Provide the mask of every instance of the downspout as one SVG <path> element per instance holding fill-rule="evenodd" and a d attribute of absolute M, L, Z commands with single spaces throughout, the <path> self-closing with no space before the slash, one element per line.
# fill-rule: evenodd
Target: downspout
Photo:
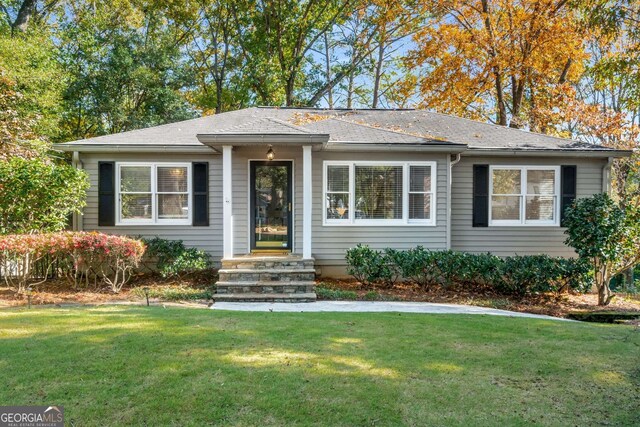
<path fill-rule="evenodd" d="M 74 213 L 72 217 L 72 227 L 73 231 L 83 231 L 83 213 Z M 77 150 L 72 153 L 72 167 L 79 170 L 83 170 L 83 164 L 80 158 L 80 154 Z"/>
<path fill-rule="evenodd" d="M 452 193 L 451 195 L 452 187 L 452 174 L 453 166 L 460 162 L 461 158 L 461 154 L 457 153 L 454 160 L 451 160 L 451 155 L 448 156 L 448 163 L 447 204 L 447 213 L 446 236 L 446 248 L 447 250 L 451 249 L 451 231 L 452 227 L 451 220 L 451 215 Z"/>
<path fill-rule="evenodd" d="M 602 173 L 602 192 L 610 195 L 612 190 L 611 183 L 611 170 L 613 161 L 613 157 L 607 157 L 607 163 L 603 166 Z"/>

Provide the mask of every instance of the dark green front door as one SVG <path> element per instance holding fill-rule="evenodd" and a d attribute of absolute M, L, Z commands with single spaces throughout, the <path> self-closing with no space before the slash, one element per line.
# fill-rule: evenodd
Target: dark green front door
<path fill-rule="evenodd" d="M 251 247 L 251 251 L 292 251 L 292 161 L 251 161 L 250 166 L 250 175 Z"/>

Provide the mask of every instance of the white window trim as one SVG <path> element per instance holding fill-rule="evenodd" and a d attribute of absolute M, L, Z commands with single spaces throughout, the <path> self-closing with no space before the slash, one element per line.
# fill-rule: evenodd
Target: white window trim
<path fill-rule="evenodd" d="M 116 226 L 145 225 L 192 225 L 193 198 L 191 163 L 161 162 L 116 162 Z M 158 219 L 157 194 L 157 167 L 187 167 L 187 173 L 188 212 L 188 218 L 184 219 Z M 151 168 L 151 191 L 152 219 L 122 219 L 121 179 L 121 168 L 124 167 L 134 167 L 138 166 Z M 159 194 L 169 194 L 163 192 Z"/>
<path fill-rule="evenodd" d="M 323 226 L 436 226 L 437 200 L 437 161 L 404 162 L 392 161 L 323 161 L 323 198 L 322 202 L 323 220 Z M 403 166 L 403 192 L 402 196 L 403 204 L 403 214 L 401 219 L 355 219 L 355 166 Z M 335 219 L 327 218 L 327 211 L 326 207 L 328 170 L 328 166 L 349 166 L 349 219 Z M 427 194 L 431 193 L 430 219 L 409 219 L 409 182 L 410 178 L 409 169 L 410 166 L 431 166 L 431 189 L 423 193 Z M 334 193 L 343 193 L 341 192 L 331 192 Z"/>
<path fill-rule="evenodd" d="M 489 226 L 521 226 L 528 227 L 545 226 L 560 227 L 560 166 L 510 165 L 491 165 L 489 172 Z M 529 170 L 551 170 L 555 172 L 554 185 L 554 221 L 542 220 L 526 220 L 527 174 Z M 520 194 L 513 194 L 513 196 L 519 196 L 520 204 L 520 220 L 493 220 L 492 216 L 493 186 L 493 170 L 521 170 L 521 189 Z"/>

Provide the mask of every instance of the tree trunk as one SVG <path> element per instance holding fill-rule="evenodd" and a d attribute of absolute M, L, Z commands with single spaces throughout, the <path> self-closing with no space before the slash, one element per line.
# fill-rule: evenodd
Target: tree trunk
<path fill-rule="evenodd" d="M 11 26 L 12 32 L 18 31 L 23 32 L 27 30 L 30 21 L 33 16 L 36 12 L 36 6 L 37 0 L 24 0 L 19 10 L 16 18 L 14 22 Z"/>
<path fill-rule="evenodd" d="M 330 83 L 332 78 L 331 73 L 331 61 L 329 43 L 329 38 L 327 32 L 325 32 L 324 37 L 326 65 L 325 74 L 326 72 L 326 81 Z M 333 110 L 333 89 L 331 85 L 327 91 L 328 103 L 328 107 Z"/>
<path fill-rule="evenodd" d="M 500 73 L 497 69 L 497 67 L 494 67 L 495 87 L 497 99 L 498 111 L 498 123 L 502 126 L 507 126 L 507 116 L 502 83 L 502 79 Z"/>
<path fill-rule="evenodd" d="M 346 108 L 351 110 L 352 106 L 353 97 L 354 89 L 354 73 L 352 70 L 349 75 L 347 91 L 347 97 Z"/>
<path fill-rule="evenodd" d="M 610 289 L 609 284 L 609 280 L 605 283 L 601 284 L 601 285 L 598 290 L 598 305 L 603 306 L 609 305 L 610 302 L 613 297 L 613 294 Z"/>
<path fill-rule="evenodd" d="M 290 107 L 294 106 L 294 100 L 295 78 L 295 74 L 292 73 L 287 80 L 285 87 L 285 97 L 286 107 Z"/>
<path fill-rule="evenodd" d="M 219 114 L 222 113 L 222 105 L 223 85 L 223 81 L 219 79 L 215 79 L 216 91 L 216 97 L 215 114 Z"/>
<path fill-rule="evenodd" d="M 634 281 L 634 268 L 629 268 L 622 273 L 624 277 L 624 284 L 626 292 L 629 292 L 631 288 L 632 289 Z"/>
<path fill-rule="evenodd" d="M 498 123 L 503 126 L 507 126 L 507 116 L 502 83 L 502 74 L 500 68 L 494 63 L 492 69 L 494 76 L 494 84 L 496 92 L 496 99 L 498 110 Z M 489 54 L 492 60 L 496 61 L 497 54 L 493 43 L 495 38 L 490 17 L 489 3 L 488 0 L 482 0 L 482 11 L 485 17 L 484 21 L 484 25 L 490 40 Z"/>
<path fill-rule="evenodd" d="M 597 258 L 593 259 L 594 265 L 594 282 L 597 288 L 598 294 L 598 306 L 604 306 L 608 305 L 613 297 L 610 287 L 611 275 L 608 273 L 606 264 Z"/>
<path fill-rule="evenodd" d="M 384 57 L 384 45 L 381 41 L 378 48 L 378 56 L 376 65 L 374 82 L 373 95 L 372 108 L 378 108 L 379 99 L 380 83 L 381 78 L 383 61 Z"/>
<path fill-rule="evenodd" d="M 525 77 L 519 80 L 512 75 L 512 115 L 512 119 L 509 125 L 512 128 L 520 128 L 519 117 L 523 98 L 525 86 Z"/>

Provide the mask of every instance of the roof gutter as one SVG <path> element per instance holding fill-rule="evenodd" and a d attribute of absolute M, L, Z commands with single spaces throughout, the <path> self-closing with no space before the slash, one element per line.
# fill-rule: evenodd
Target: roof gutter
<path fill-rule="evenodd" d="M 203 145 L 147 145 L 137 144 L 139 145 L 129 144 L 124 145 L 116 144 L 55 144 L 54 147 L 63 151 L 70 152 L 99 153 L 174 153 L 196 154 L 205 153 L 211 154 L 214 151 L 210 147 Z"/>
<path fill-rule="evenodd" d="M 466 156 L 521 156 L 525 157 L 530 156 L 559 157 L 586 157 L 597 158 L 620 157 L 629 157 L 633 154 L 633 150 L 623 150 L 605 149 L 599 150 L 577 149 L 512 149 L 490 148 L 469 148 L 465 153 Z"/>
<path fill-rule="evenodd" d="M 359 143 L 331 142 L 323 145 L 323 151 L 354 152 L 360 151 L 373 152 L 443 152 L 455 154 L 463 152 L 467 150 L 467 146 L 463 144 L 438 144 L 428 143 L 424 144 L 404 143 Z"/>

